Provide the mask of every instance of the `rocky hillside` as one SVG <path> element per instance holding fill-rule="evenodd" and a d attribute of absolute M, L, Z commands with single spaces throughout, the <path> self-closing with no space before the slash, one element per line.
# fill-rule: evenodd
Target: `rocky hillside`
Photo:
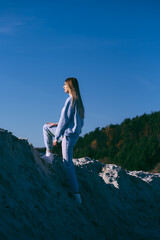
<path fill-rule="evenodd" d="M 92 240 L 130 240 L 135 239 L 156 240 L 160 239 L 160 207 L 159 203 L 160 195 L 160 174 L 155 174 L 139 171 L 126 171 L 118 166 L 111 164 L 103 164 L 98 161 L 87 158 L 74 159 L 82 196 L 83 204 L 78 206 L 70 192 L 65 176 L 62 161 L 57 155 L 51 167 L 40 159 L 39 153 L 34 148 L 26 139 L 19 139 L 6 130 L 1 129 L 0 132 L 0 230 L 0 239 L 7 240 Z"/>

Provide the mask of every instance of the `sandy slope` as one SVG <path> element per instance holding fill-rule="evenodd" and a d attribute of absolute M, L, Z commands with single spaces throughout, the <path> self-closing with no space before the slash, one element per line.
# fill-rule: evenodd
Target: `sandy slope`
<path fill-rule="evenodd" d="M 88 158 L 76 159 L 74 160 L 82 195 L 83 204 L 80 206 L 75 202 L 71 194 L 66 180 L 62 162 L 60 158 L 56 158 L 52 166 L 50 166 L 41 160 L 37 151 L 24 139 L 18 139 L 9 132 L 2 129 L 0 131 L 0 232 L 0 239 L 5 240 L 33 240 L 41 239 L 48 240 L 88 240 L 127 239 L 125 240 L 139 239 L 143 240 L 160 239 L 160 206 L 159 202 L 160 196 L 160 174 L 151 174 L 143 172 L 133 172 L 125 171 L 118 166 L 110 164 L 106 165 L 94 160 Z"/>

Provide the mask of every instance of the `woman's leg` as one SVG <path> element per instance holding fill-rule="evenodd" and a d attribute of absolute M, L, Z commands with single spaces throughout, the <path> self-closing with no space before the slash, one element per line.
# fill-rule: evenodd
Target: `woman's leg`
<path fill-rule="evenodd" d="M 64 136 L 62 140 L 62 152 L 64 165 L 66 172 L 67 177 L 71 188 L 74 193 L 78 193 L 79 191 L 79 186 L 76 175 L 75 170 L 75 169 L 72 158 L 73 158 L 73 148 L 76 143 L 78 139 L 79 138 L 72 138 Z"/>
<path fill-rule="evenodd" d="M 45 124 L 43 127 L 43 134 L 44 142 L 46 149 L 46 151 L 50 151 L 51 153 L 53 146 L 53 138 L 55 135 L 56 127 L 51 127 L 50 129 L 49 125 L 50 126 L 49 124 Z"/>

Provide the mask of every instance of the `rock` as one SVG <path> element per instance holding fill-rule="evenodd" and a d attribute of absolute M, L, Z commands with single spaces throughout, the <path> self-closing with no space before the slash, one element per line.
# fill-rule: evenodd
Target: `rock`
<path fill-rule="evenodd" d="M 159 203 L 160 195 L 160 174 L 153 174 L 140 171 L 125 171 L 121 167 L 111 164 L 103 164 L 96 160 L 88 158 L 74 159 L 78 179 L 80 186 L 82 198 L 82 205 L 78 206 L 72 195 L 69 188 L 63 167 L 62 159 L 57 156 L 51 166 L 44 162 L 34 147 L 25 139 L 19 139 L 6 130 L 0 129 L 0 204 L 1 208 L 0 215 L 0 239 L 9 240 L 35 240 L 39 239 L 52 240 L 87 240 L 94 239 L 102 240 L 113 239 L 122 240 L 142 239 L 149 240 L 153 239 L 158 240 L 160 235 L 160 207 Z"/>

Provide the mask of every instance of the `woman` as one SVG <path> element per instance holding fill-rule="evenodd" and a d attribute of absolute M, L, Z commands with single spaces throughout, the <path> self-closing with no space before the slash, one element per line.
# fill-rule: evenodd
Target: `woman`
<path fill-rule="evenodd" d="M 61 113 L 60 119 L 58 123 L 46 123 L 43 127 L 43 131 L 44 141 L 46 148 L 46 154 L 43 158 L 52 164 L 53 156 L 52 151 L 52 147 L 57 145 L 58 140 L 62 139 L 62 152 L 63 160 L 69 182 L 74 195 L 78 202 L 81 203 L 81 197 L 79 191 L 79 187 L 72 158 L 73 156 L 73 148 L 78 140 L 82 127 L 84 123 L 84 108 L 80 93 L 79 88 L 78 82 L 76 78 L 67 78 L 63 87 L 65 92 L 69 94 L 69 96 L 66 101 Z M 53 146 L 52 144 L 52 140 L 54 136 Z"/>

